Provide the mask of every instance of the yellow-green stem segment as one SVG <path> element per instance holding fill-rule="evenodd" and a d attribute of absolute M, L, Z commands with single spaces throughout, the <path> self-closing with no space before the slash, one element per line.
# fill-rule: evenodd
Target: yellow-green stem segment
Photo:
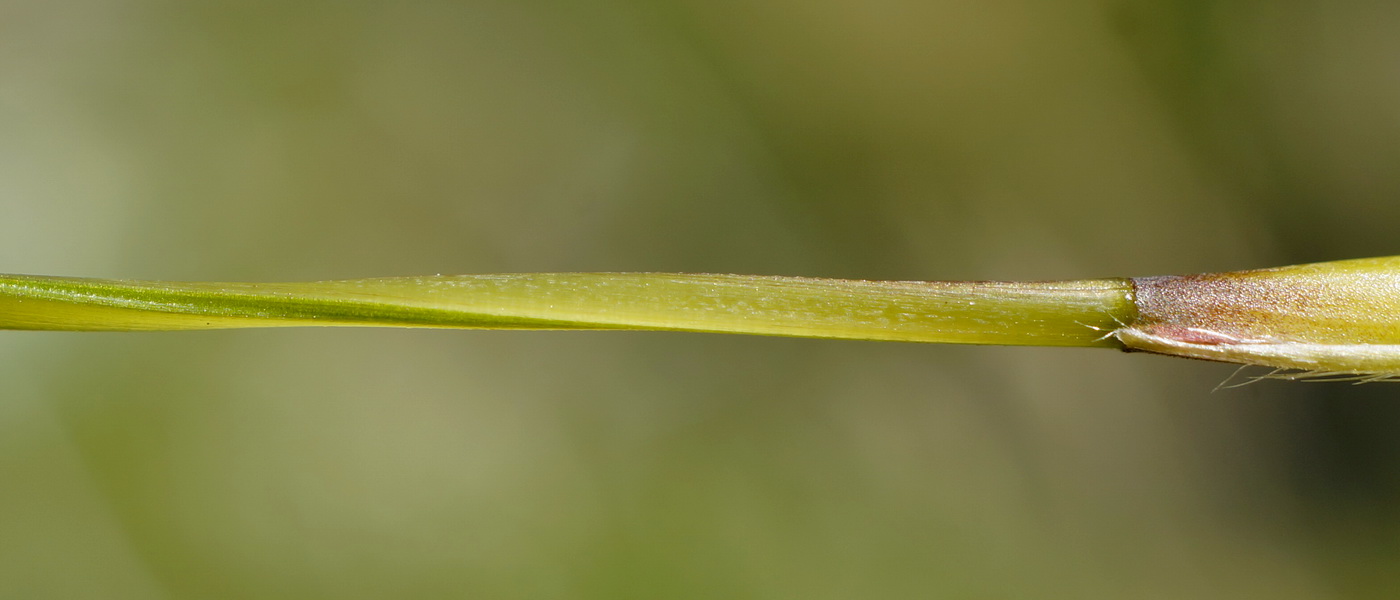
<path fill-rule="evenodd" d="M 0 329 L 108 331 L 169 330 L 298 326 L 383 326 L 505 329 L 639 329 L 968 344 L 1123 347 L 1110 333 L 1136 319 L 1131 280 L 1121 278 L 1062 282 L 892 282 L 756 276 L 641 273 L 563 273 L 382 278 L 304 283 L 182 283 L 0 275 Z"/>

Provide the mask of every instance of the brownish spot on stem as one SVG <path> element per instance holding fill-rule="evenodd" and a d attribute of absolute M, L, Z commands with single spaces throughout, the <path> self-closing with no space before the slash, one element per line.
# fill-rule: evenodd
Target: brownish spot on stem
<path fill-rule="evenodd" d="M 1400 279 L 1388 262 L 1375 266 L 1372 260 L 1199 275 L 1134 278 L 1134 297 L 1141 318 L 1135 325 L 1143 331 L 1188 343 L 1211 344 L 1296 342 L 1319 344 L 1395 344 L 1400 337 L 1395 307 L 1400 289 Z"/>

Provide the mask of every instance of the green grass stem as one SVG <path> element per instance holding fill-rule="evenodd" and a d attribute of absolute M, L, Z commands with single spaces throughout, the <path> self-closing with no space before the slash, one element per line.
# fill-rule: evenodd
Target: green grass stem
<path fill-rule="evenodd" d="M 375 326 L 498 329 L 589 329 L 682 331 L 941 343 L 1104 347 L 1270 367 L 1296 372 L 1292 377 L 1339 376 L 1368 380 L 1400 377 L 1400 256 L 1203 275 L 1045 282 L 943 282 L 875 281 L 732 275 L 641 273 L 561 273 L 403 277 L 300 283 L 188 283 L 0 275 L 0 328 L 89 331 L 173 330 L 305 326 Z"/>

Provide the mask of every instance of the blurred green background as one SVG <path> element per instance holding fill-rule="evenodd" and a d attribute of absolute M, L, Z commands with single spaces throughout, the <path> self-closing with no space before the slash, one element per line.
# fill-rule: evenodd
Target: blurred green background
<path fill-rule="evenodd" d="M 414 2 L 13 0 L 0 3 L 0 272 L 185 280 L 299 280 L 440 273 L 653 270 L 905 279 L 1049 279 L 1201 272 L 1394 253 L 1400 202 L 1400 3 L 1379 1 L 643 0 Z M 0 333 L 0 598 L 1391 598 L 1400 581 L 1400 394 L 1395 386 L 1266 383 L 1212 393 L 1233 367 L 1092 350 L 931 346 L 655 333 L 551 333 L 365 330 L 290 330 L 143 334 Z"/>

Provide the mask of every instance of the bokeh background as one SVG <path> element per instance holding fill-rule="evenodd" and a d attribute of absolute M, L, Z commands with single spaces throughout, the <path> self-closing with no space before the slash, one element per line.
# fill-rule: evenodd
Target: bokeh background
<path fill-rule="evenodd" d="M 1400 3 L 1377 0 L 506 0 L 461 2 L 8 0 L 0 4 L 0 272 L 194 280 L 298 280 L 441 273 L 595 270 L 697 271 L 895 279 L 1053 279 L 1213 271 L 1395 253 L 1400 179 Z M 0 346 L 0 598 L 1393 598 L 1400 580 L 1400 388 L 1265 382 L 1212 393 L 1233 367 L 1095 350 L 934 346 L 658 333 L 302 330 L 144 334 L 2 333 Z"/>

